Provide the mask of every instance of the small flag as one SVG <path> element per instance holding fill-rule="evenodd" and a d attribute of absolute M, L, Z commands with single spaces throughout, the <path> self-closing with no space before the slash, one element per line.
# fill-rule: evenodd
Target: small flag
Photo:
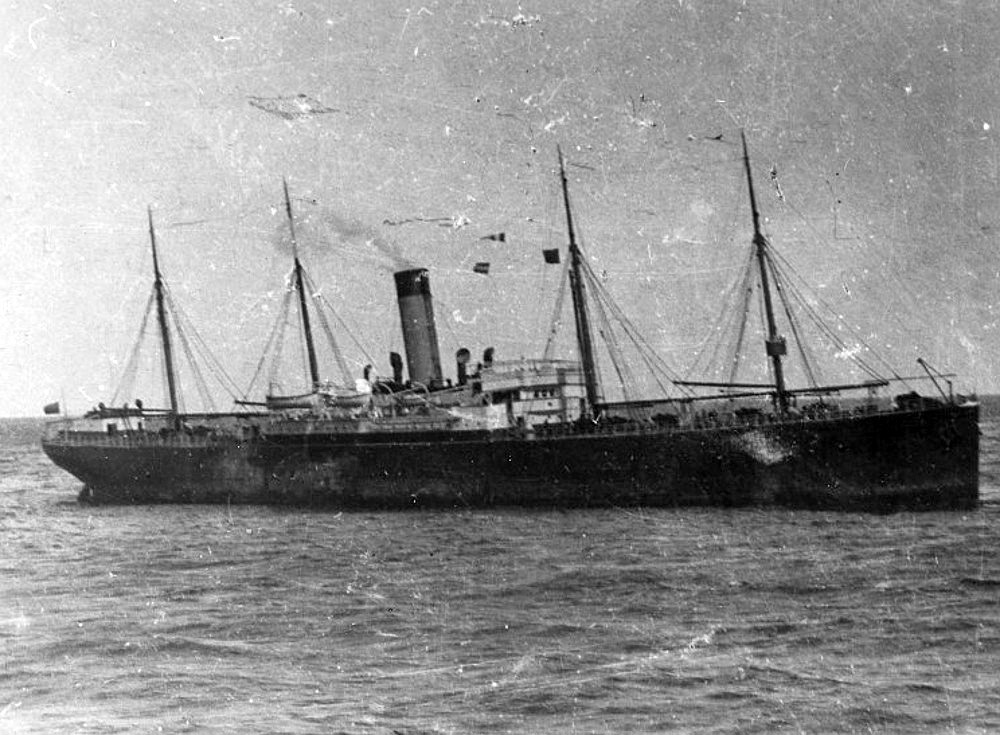
<path fill-rule="evenodd" d="M 544 262 L 548 264 L 556 264 L 560 263 L 560 254 L 558 249 L 544 249 L 543 252 Z"/>
<path fill-rule="evenodd" d="M 487 235 L 480 238 L 480 240 L 487 240 L 501 242 L 506 242 L 506 236 L 505 232 L 498 233 Z"/>
<path fill-rule="evenodd" d="M 490 264 L 487 262 L 478 262 L 473 266 L 473 271 L 484 275 L 489 273 Z"/>
<path fill-rule="evenodd" d="M 59 402 L 55 402 L 47 404 L 43 407 L 43 413 L 47 415 L 58 414 L 60 411 L 60 406 Z"/>

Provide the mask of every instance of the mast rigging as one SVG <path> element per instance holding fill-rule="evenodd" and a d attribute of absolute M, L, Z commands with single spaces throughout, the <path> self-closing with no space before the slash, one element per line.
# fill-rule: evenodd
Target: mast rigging
<path fill-rule="evenodd" d="M 585 388 L 588 406 L 592 417 L 596 417 L 598 405 L 601 401 L 591 332 L 581 265 L 582 255 L 576 242 L 568 191 L 568 185 L 561 148 L 557 147 L 561 185 L 566 216 L 569 242 L 570 262 L 569 277 L 573 304 L 577 338 L 584 376 Z"/>
<path fill-rule="evenodd" d="M 156 297 L 158 319 L 160 328 L 171 414 L 175 417 L 175 422 L 179 423 L 178 401 L 171 343 L 166 313 L 165 303 L 164 286 L 159 266 L 151 207 L 147 208 L 154 272 L 154 286 Z"/>
<path fill-rule="evenodd" d="M 305 294 L 303 271 L 299 258 L 292 210 L 288 188 L 287 180 L 283 179 L 284 194 L 294 259 L 295 276 L 303 331 L 306 345 L 311 381 L 311 390 L 315 390 L 320 383 L 317 358 L 312 336 L 309 316 Z"/>
<path fill-rule="evenodd" d="M 754 190 L 745 132 L 741 130 L 741 136 L 743 151 L 743 159 L 747 180 L 754 232 L 753 238 L 760 275 L 768 333 L 765 343 L 767 356 L 771 359 L 774 376 L 775 398 L 777 408 L 780 414 L 787 413 L 788 401 L 783 372 L 782 358 L 787 352 L 786 340 L 778 333 L 773 308 L 768 275 L 767 241 L 760 228 L 760 218 Z"/>

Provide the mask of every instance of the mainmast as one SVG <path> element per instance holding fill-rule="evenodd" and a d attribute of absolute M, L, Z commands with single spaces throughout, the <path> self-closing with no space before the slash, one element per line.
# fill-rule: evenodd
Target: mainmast
<path fill-rule="evenodd" d="M 151 207 L 148 207 L 149 234 L 151 242 L 154 270 L 154 284 L 157 306 L 158 318 L 161 334 L 171 413 L 174 417 L 175 422 L 179 422 L 179 416 L 175 376 L 170 336 L 166 314 L 164 288 L 162 277 L 159 269 L 155 235 Z"/>
<path fill-rule="evenodd" d="M 298 251 L 294 225 L 294 221 L 288 189 L 287 181 L 283 179 L 285 202 L 291 237 L 294 259 L 296 286 L 298 294 L 302 324 L 306 345 L 310 371 L 311 387 L 314 391 L 319 383 L 319 375 L 317 359 L 311 331 L 309 316 L 305 294 L 303 271 L 298 255 Z"/>
<path fill-rule="evenodd" d="M 776 405 L 780 414 L 786 413 L 788 408 L 788 397 L 785 386 L 783 373 L 782 358 L 787 352 L 786 341 L 777 331 L 769 285 L 767 255 L 766 251 L 768 243 L 760 228 L 760 218 L 756 202 L 745 134 L 741 129 L 741 136 L 743 148 L 743 158 L 747 179 L 754 231 L 753 242 L 755 246 L 760 273 L 768 331 L 768 335 L 765 340 L 766 354 L 771 359 L 773 368 Z"/>
<path fill-rule="evenodd" d="M 561 182 L 568 229 L 570 261 L 569 273 L 578 346 L 582 364 L 587 402 L 592 416 L 596 416 L 597 406 L 600 401 L 599 387 L 583 279 L 581 263 L 582 255 L 576 242 L 568 191 L 568 187 L 561 150 L 557 145 Z"/>

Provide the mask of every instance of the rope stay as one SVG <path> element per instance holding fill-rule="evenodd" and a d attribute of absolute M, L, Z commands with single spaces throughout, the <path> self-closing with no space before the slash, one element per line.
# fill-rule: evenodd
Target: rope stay
<path fill-rule="evenodd" d="M 152 312 L 155 300 L 155 290 L 151 289 L 137 335 L 134 341 L 127 361 L 117 388 L 111 398 L 111 404 L 116 405 L 120 394 L 127 395 L 131 393 L 134 386 L 137 371 L 139 354 L 148 324 L 149 317 Z"/>
<path fill-rule="evenodd" d="M 551 316 L 548 335 L 543 352 L 543 359 L 547 360 L 551 359 L 555 349 L 555 342 L 562 324 L 562 315 L 565 298 L 568 288 L 568 277 L 570 264 L 568 258 L 561 271 L 561 276 L 553 311 Z"/>
<path fill-rule="evenodd" d="M 367 362 L 372 365 L 375 361 L 353 331 L 303 268 L 301 272 L 302 281 L 311 301 L 316 305 L 315 314 L 330 350 L 342 377 L 340 386 L 348 390 L 354 390 L 354 377 L 345 354 L 341 348 L 329 316 L 333 317 L 342 333 L 346 334 Z M 297 293 L 297 271 L 293 267 L 286 278 L 284 295 L 279 313 L 273 324 L 253 377 L 244 395 L 249 396 L 267 364 L 267 382 L 269 386 L 277 385 L 293 302 Z M 304 329 L 303 320 L 296 319 L 300 331 Z M 303 332 L 302 344 L 306 342 Z M 306 360 L 303 346 L 303 360 Z M 307 363 L 303 362 L 304 370 Z"/>
<path fill-rule="evenodd" d="M 367 349 L 360 341 L 329 301 L 320 292 L 317 295 L 318 302 L 326 308 L 333 316 L 342 330 L 345 332 L 368 363 L 375 364 L 375 359 L 368 353 Z"/>
<path fill-rule="evenodd" d="M 750 246 L 747 250 L 747 260 L 744 277 L 741 282 L 739 291 L 742 297 L 740 310 L 732 312 L 731 318 L 736 325 L 737 335 L 732 352 L 727 362 L 730 366 L 729 381 L 735 384 L 743 355 L 743 346 L 746 335 L 746 329 L 749 319 L 754 288 L 753 273 L 753 264 L 755 256 L 754 248 Z"/>
<path fill-rule="evenodd" d="M 284 329 L 293 293 L 292 289 L 285 289 L 278 318 L 274 322 L 258 362 L 254 373 L 243 395 L 243 400 L 247 400 L 263 370 L 268 358 L 273 351 L 279 358 L 284 335 Z M 268 384 L 272 384 L 274 379 L 276 366 L 279 359 L 275 359 L 268 377 Z"/>
<path fill-rule="evenodd" d="M 805 344 L 801 337 L 797 321 L 793 316 L 783 280 L 778 271 L 771 257 L 766 257 L 766 263 L 769 270 L 784 313 L 798 351 L 809 385 L 814 388 L 818 386 L 810 354 L 808 352 Z M 770 243 L 767 248 L 770 250 Z"/>
<path fill-rule="evenodd" d="M 323 308 L 317 308 L 316 313 L 335 359 L 342 374 L 344 386 L 349 389 L 353 389 L 353 378 L 350 370 L 339 347 Z M 322 302 L 318 299 L 319 291 L 307 273 L 303 273 L 305 284 L 314 301 L 322 307 Z"/>
<path fill-rule="evenodd" d="M 858 334 L 858 330 L 816 293 L 803 278 L 780 253 L 775 252 L 775 261 L 787 284 L 793 288 L 797 301 L 812 321 L 823 330 L 827 337 L 843 354 L 847 355 L 872 377 L 878 379 L 885 379 L 883 375 L 865 360 L 852 354 L 855 350 L 839 337 L 795 285 L 792 277 L 785 275 L 786 271 L 794 277 L 811 298 L 852 334 L 853 339 L 883 367 L 894 379 L 905 383 L 905 379 L 897 373 L 894 367 Z"/>
<path fill-rule="evenodd" d="M 215 412 L 216 406 L 209 384 L 202 372 L 200 365 L 204 364 L 220 387 L 226 391 L 233 400 L 237 399 L 239 388 L 228 374 L 186 314 L 174 298 L 166 282 L 161 282 L 165 318 L 176 334 L 185 356 L 189 372 L 202 404 L 208 411 Z M 157 292 L 155 285 L 150 292 L 139 328 L 117 388 L 109 401 L 116 406 L 118 401 L 134 391 L 139 369 L 140 358 L 156 301 Z M 164 400 L 168 400 L 166 364 L 160 366 L 164 389 Z M 178 398 L 178 408 L 181 413 L 187 412 L 182 391 Z M 161 353 L 161 362 L 166 360 Z"/>
<path fill-rule="evenodd" d="M 208 367 L 216 381 L 224 388 L 232 399 L 236 400 L 240 392 L 239 388 L 209 347 L 184 310 L 173 298 L 168 288 L 166 294 L 169 307 L 174 320 L 176 330 L 181 334 L 183 339 L 191 339 L 201 362 Z M 192 358 L 190 360 L 193 369 L 197 371 L 198 361 Z M 207 403 L 212 404 L 211 398 Z"/>
<path fill-rule="evenodd" d="M 694 395 L 693 390 L 677 384 L 681 379 L 678 373 L 669 366 L 622 310 L 608 289 L 595 272 L 587 259 L 583 257 L 581 270 L 601 325 L 600 334 L 626 400 L 632 400 L 631 386 L 638 384 L 629 362 L 625 357 L 622 341 L 627 340 L 645 366 L 660 392 L 667 398 L 673 398 L 669 384 L 683 395 Z M 620 330 L 622 339 L 617 335 Z"/>
<path fill-rule="evenodd" d="M 728 355 L 721 365 L 728 365 L 728 382 L 736 385 L 741 368 L 745 364 L 746 340 L 750 319 L 750 301 L 754 290 L 758 290 L 758 300 L 763 301 L 760 270 L 765 268 L 780 301 L 785 321 L 795 348 L 804 380 L 811 389 L 822 388 L 824 381 L 815 354 L 815 341 L 810 342 L 802 328 L 803 319 L 811 324 L 818 335 L 836 351 L 836 357 L 849 362 L 873 381 L 887 382 L 886 375 L 908 385 L 906 380 L 838 311 L 829 305 L 779 251 L 775 249 L 766 235 L 762 235 L 764 243 L 762 263 L 754 263 L 755 242 L 749 249 L 740 277 L 734 280 L 724 296 L 720 313 L 713 322 L 703 343 L 704 347 L 687 373 L 692 375 L 699 368 L 709 372 L 719 369 L 721 357 Z M 763 304 L 759 303 L 759 324 L 764 325 Z M 838 325 L 840 333 L 831 325 L 831 321 Z M 772 365 L 768 372 L 774 378 Z M 733 294 L 743 294 L 741 299 Z"/>
<path fill-rule="evenodd" d="M 607 289 L 596 277 L 589 265 L 586 265 L 590 280 L 595 284 L 596 289 L 604 303 L 608 305 L 616 319 L 621 325 L 626 335 L 635 346 L 641 359 L 645 362 L 654 376 L 661 375 L 683 393 L 689 393 L 688 389 L 678 384 L 681 380 L 680 375 L 664 360 L 627 316 L 611 295 Z M 660 387 L 666 395 L 670 392 L 668 388 L 658 381 Z"/>

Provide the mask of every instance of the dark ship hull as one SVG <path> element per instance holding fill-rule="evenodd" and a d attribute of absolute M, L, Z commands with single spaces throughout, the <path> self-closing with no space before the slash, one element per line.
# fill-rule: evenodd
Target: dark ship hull
<path fill-rule="evenodd" d="M 392 380 L 380 378 L 367 367 L 362 378 L 336 389 L 321 381 L 305 294 L 315 292 L 298 261 L 290 199 L 285 191 L 294 258 L 295 285 L 310 371 L 310 393 L 294 396 L 267 396 L 261 413 L 182 415 L 176 395 L 166 294 L 159 269 L 150 212 L 155 292 L 170 407 L 158 410 L 100 405 L 82 418 L 51 424 L 42 446 L 52 460 L 84 482 L 83 498 L 98 503 L 254 503 L 360 508 L 535 506 L 760 506 L 869 511 L 967 509 L 978 503 L 978 406 L 946 391 L 921 359 L 943 400 L 924 398 L 911 391 L 888 402 L 875 394 L 890 383 L 859 362 L 872 381 L 789 390 L 784 380 L 785 339 L 778 332 L 767 279 L 780 275 L 760 228 L 745 140 L 744 160 L 754 226 L 751 264 L 757 262 L 767 324 L 764 342 L 773 383 L 687 383 L 665 375 L 678 388 L 697 386 L 723 389 L 714 395 L 613 403 L 604 400 L 594 348 L 595 332 L 613 347 L 607 314 L 620 314 L 614 305 L 594 309 L 606 324 L 592 331 L 586 295 L 608 297 L 575 241 L 565 173 L 560 153 L 560 172 L 569 236 L 567 275 L 571 292 L 579 362 L 548 358 L 494 362 L 492 346 L 471 373 L 467 348 L 456 352 L 456 384 L 443 376 L 427 270 L 416 268 L 394 273 L 408 372 L 404 381 L 401 356 L 391 352 Z M 868 395 L 845 410 L 826 400 L 846 389 L 865 389 Z M 627 322 L 623 331 L 639 348 L 642 365 L 663 367 Z M 610 357 L 620 378 L 621 354 Z M 838 355 L 851 353 L 841 342 Z"/>
<path fill-rule="evenodd" d="M 817 420 L 802 419 L 698 428 L 669 428 L 646 424 L 552 424 L 532 432 L 476 431 L 325 433 L 300 422 L 275 424 L 270 431 L 198 436 L 127 433 L 86 442 L 54 432 L 42 445 L 52 461 L 85 482 L 85 498 L 96 503 L 254 503 L 353 508 L 542 506 L 549 507 L 634 506 L 764 506 L 880 512 L 967 509 L 978 504 L 978 406 L 973 404 L 839 415 Z"/>

